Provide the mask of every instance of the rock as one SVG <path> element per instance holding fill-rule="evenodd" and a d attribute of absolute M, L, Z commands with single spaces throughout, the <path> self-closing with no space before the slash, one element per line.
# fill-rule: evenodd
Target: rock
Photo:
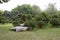
<path fill-rule="evenodd" d="M 16 27 L 11 28 L 11 30 L 15 30 L 17 32 L 21 31 L 25 31 L 29 28 L 27 27 L 16 26 Z"/>

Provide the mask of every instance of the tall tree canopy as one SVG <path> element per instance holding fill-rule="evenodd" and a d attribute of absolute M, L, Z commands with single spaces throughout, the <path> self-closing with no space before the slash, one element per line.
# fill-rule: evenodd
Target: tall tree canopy
<path fill-rule="evenodd" d="M 12 9 L 12 13 L 17 14 L 29 14 L 33 16 L 36 14 L 40 13 L 41 11 L 39 7 L 35 5 L 33 6 L 32 6 L 28 4 L 24 4 L 20 6 L 15 7 L 17 8 Z"/>
<path fill-rule="evenodd" d="M 57 13 L 57 9 L 55 8 L 55 4 L 49 4 L 46 10 L 47 12 L 48 13 L 52 15 L 52 14 L 56 14 Z"/>

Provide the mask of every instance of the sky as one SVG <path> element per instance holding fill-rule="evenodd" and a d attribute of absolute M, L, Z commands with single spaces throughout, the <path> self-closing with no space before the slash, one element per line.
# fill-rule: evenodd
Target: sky
<path fill-rule="evenodd" d="M 56 3 L 56 7 L 59 11 L 60 7 L 60 0 L 11 0 L 7 3 L 0 4 L 0 10 L 6 10 L 10 11 L 14 8 L 18 6 L 16 5 L 21 5 L 25 4 L 36 5 L 40 7 L 40 9 L 45 10 L 47 6 L 49 3 L 54 3 L 52 4 Z"/>

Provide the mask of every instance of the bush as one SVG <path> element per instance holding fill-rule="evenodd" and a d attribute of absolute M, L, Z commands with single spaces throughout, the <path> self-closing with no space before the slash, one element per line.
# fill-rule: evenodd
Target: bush
<path fill-rule="evenodd" d="M 59 18 L 54 18 L 50 20 L 50 22 L 52 25 L 53 26 L 59 26 L 60 25 Z"/>
<path fill-rule="evenodd" d="M 25 22 L 22 20 L 19 21 L 20 25 L 21 24 Z"/>
<path fill-rule="evenodd" d="M 44 21 L 38 21 L 37 24 L 38 28 L 44 28 L 43 25 L 44 27 L 45 23 Z"/>
<path fill-rule="evenodd" d="M 12 23 L 14 27 L 15 27 L 20 25 L 19 21 L 13 21 L 13 23 Z"/>
<path fill-rule="evenodd" d="M 32 19 L 32 16 L 29 14 L 24 14 L 21 16 L 21 20 L 25 21 L 28 20 Z"/>
<path fill-rule="evenodd" d="M 32 20 L 29 20 L 25 22 L 24 26 L 30 27 L 29 28 L 29 30 L 33 30 L 35 28 L 36 24 L 36 22 Z"/>
<path fill-rule="evenodd" d="M 19 25 L 25 22 L 19 18 L 17 18 L 13 21 L 12 22 L 12 23 L 14 27 L 17 26 L 21 26 Z"/>
<path fill-rule="evenodd" d="M 42 12 L 41 14 L 35 16 L 36 21 L 43 21 L 47 24 L 49 21 L 49 16 L 45 13 Z"/>
<path fill-rule="evenodd" d="M 2 16 L 0 18 L 0 23 L 4 24 L 5 22 L 6 24 L 6 18 Z"/>

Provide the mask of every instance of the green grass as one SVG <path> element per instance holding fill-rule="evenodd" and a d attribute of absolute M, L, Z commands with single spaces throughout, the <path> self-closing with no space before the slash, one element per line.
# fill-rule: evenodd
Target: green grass
<path fill-rule="evenodd" d="M 0 24 L 0 40 L 60 40 L 60 28 L 54 28 L 46 29 L 42 29 L 34 31 L 30 31 L 22 32 L 16 32 L 8 30 L 13 26 L 10 24 L 3 24 L 5 25 Z"/>

